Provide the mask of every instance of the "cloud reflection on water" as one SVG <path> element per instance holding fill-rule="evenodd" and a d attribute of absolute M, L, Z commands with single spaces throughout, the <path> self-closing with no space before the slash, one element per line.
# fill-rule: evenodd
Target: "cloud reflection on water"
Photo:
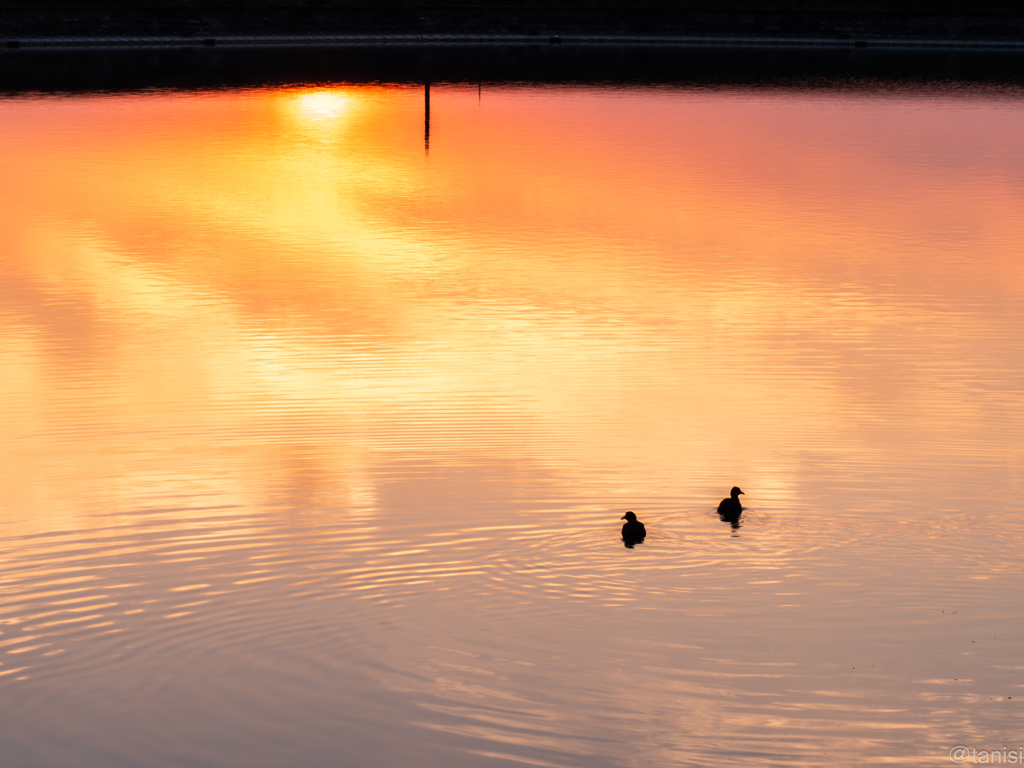
<path fill-rule="evenodd" d="M 205 674 L 223 686 L 197 709 L 224 713 L 226 732 L 264 744 L 260 759 L 280 758 L 244 712 L 284 718 L 281 744 L 302 732 L 314 757 L 333 754 L 337 721 L 309 710 L 364 698 L 405 729 L 397 743 L 426 739 L 430 759 L 492 755 L 547 764 L 630 764 L 639 754 L 689 765 L 740 758 L 814 765 L 823 744 L 858 759 L 916 759 L 956 728 L 992 736 L 1009 721 L 1005 712 L 962 714 L 968 699 L 914 687 L 956 667 L 995 691 L 1008 640 L 964 661 L 965 626 L 938 606 L 982 605 L 973 621 L 1002 631 L 1013 624 L 1005 579 L 1019 575 L 1017 504 L 1022 461 L 1021 116 L 1015 100 L 545 88 L 477 91 L 434 86 L 430 160 L 422 157 L 422 93 L 415 88 L 342 87 L 224 93 L 78 97 L 0 103 L 4 175 L 2 391 L 9 408 L 0 481 L 10 562 L 6 609 L 25 663 L 0 669 L 36 680 L 38 698 L 59 681 L 71 700 L 104 683 L 131 692 L 138 674 L 179 713 Z M 733 540 L 713 512 L 722 491 L 737 482 L 750 493 L 741 536 Z M 281 713 L 264 695 L 226 684 L 223 669 L 262 680 L 304 716 Z M 623 552 L 614 521 L 629 507 L 650 527 L 644 546 Z M 855 678 L 846 660 L 867 652 L 881 671 Z M 129 662 L 106 657 L 120 632 L 138 649 Z M 167 736 L 149 732 L 124 748 L 136 757 L 158 742 Z M 330 687 L 358 673 L 350 693 Z M 161 657 L 180 681 L 155 670 Z"/>

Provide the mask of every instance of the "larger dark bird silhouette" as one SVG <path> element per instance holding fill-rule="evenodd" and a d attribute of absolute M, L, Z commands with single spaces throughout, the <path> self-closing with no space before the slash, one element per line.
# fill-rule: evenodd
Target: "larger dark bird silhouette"
<path fill-rule="evenodd" d="M 721 520 L 730 523 L 734 529 L 739 528 L 739 521 L 743 508 L 738 498 L 739 495 L 745 495 L 743 491 L 738 487 L 732 487 L 730 497 L 722 500 L 718 507 L 718 514 Z"/>
<path fill-rule="evenodd" d="M 644 524 L 637 520 L 635 513 L 628 511 L 621 519 L 628 521 L 622 527 L 622 538 L 627 547 L 631 547 L 635 544 L 643 541 L 646 535 L 646 530 Z"/>

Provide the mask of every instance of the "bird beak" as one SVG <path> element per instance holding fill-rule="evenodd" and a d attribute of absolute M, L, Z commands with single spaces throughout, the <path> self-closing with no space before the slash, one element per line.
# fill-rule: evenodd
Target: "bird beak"
<path fill-rule="evenodd" d="M 746 494 L 742 491 L 739 491 L 740 496 L 741 495 L 745 495 Z"/>
<path fill-rule="evenodd" d="M 628 518 L 625 515 L 619 519 L 623 520 L 625 520 Z"/>

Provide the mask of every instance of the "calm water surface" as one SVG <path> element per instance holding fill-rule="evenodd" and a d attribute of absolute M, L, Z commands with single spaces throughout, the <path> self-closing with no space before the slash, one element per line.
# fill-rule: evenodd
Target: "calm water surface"
<path fill-rule="evenodd" d="M 948 765 L 951 746 L 1014 750 L 1024 742 L 1024 567 L 1024 101 L 1013 95 L 968 90 L 879 92 L 434 86 L 429 148 L 424 146 L 423 92 L 413 87 L 343 86 L 213 92 L 11 98 L 0 102 L 0 388 L 4 427 L 0 432 L 0 733 L 5 767 L 775 766 Z M 716 503 L 737 483 L 748 507 L 737 530 L 717 519 Z M 648 524 L 648 540 L 627 550 L 617 534 L 626 509 Z"/>

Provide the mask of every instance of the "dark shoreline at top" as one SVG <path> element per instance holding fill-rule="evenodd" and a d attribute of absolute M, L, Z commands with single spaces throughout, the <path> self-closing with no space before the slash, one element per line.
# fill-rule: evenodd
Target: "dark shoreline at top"
<path fill-rule="evenodd" d="M 1024 97 L 1024 56 L 1016 51 L 842 49 L 593 45 L 481 46 L 396 46 L 366 45 L 333 47 L 304 46 L 257 48 L 250 47 L 84 48 L 0 50 L 0 96 L 158 91 L 186 91 L 350 84 L 390 84 L 422 87 L 425 82 L 476 87 L 534 86 L 665 87 L 692 89 L 790 90 L 851 93 L 942 94 L 955 97 L 988 96 Z"/>
<path fill-rule="evenodd" d="M 12 47 L 61 38 L 73 40 L 134 38 L 138 45 L 161 38 L 205 41 L 253 36 L 364 36 L 413 35 L 435 40 L 446 35 L 478 38 L 535 37 L 539 39 L 600 37 L 606 40 L 646 37 L 760 39 L 813 41 L 825 45 L 888 43 L 901 40 L 960 46 L 995 44 L 1024 45 L 1024 6 L 1010 2 L 948 3 L 899 0 L 884 4 L 863 2 L 713 2 L 640 0 L 632 4 L 617 0 L 575 6 L 563 0 L 557 7 L 504 3 L 464 5 L 358 5 L 335 0 L 305 4 L 294 2 L 257 4 L 226 1 L 215 4 L 173 0 L 158 3 L 128 2 L 94 5 L 38 1 L 29 6 L 17 6 L 18 0 L 0 0 L 0 45 Z"/>
<path fill-rule="evenodd" d="M 217 5 L 180 0 L 163 0 L 162 6 L 126 1 L 119 5 L 62 5 L 41 0 L 29 8 L 12 6 L 18 0 L 0 0 L 0 91 L 6 94 L 237 87 L 323 82 L 591 83 L 868 88 L 931 84 L 944 88 L 966 84 L 1007 89 L 1019 94 L 1024 82 L 1024 9 L 1002 0 L 968 4 L 985 12 L 966 12 L 967 4 L 892 0 L 897 11 L 882 12 L 872 3 L 781 0 L 775 4 L 725 0 L 709 10 L 698 0 L 641 0 L 627 7 L 623 0 L 608 0 L 600 7 L 546 7 L 482 3 L 472 6 L 416 5 L 361 6 L 334 0 L 305 5 L 288 0 L 271 6 L 224 1 Z"/>

